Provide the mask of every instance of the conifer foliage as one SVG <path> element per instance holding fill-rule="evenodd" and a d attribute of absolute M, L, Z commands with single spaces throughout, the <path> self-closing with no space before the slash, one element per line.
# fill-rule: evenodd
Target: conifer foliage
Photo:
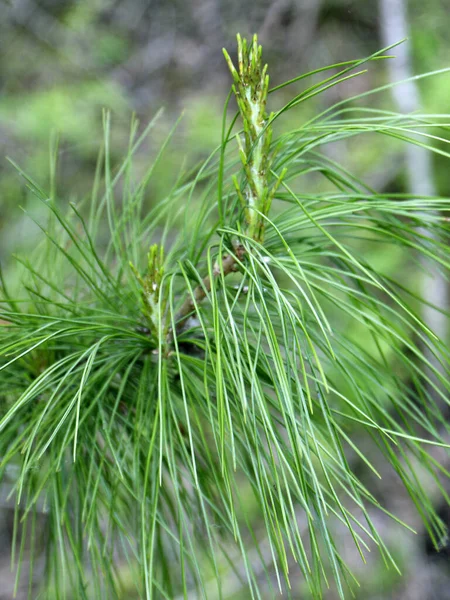
<path fill-rule="evenodd" d="M 25 556 L 31 579 L 42 554 L 36 523 L 45 520 L 45 597 L 53 598 L 227 598 L 230 572 L 253 599 L 262 597 L 264 589 L 294 597 L 322 598 L 328 585 L 345 599 L 356 584 L 341 552 L 337 523 L 346 530 L 364 561 L 369 550 L 378 549 L 388 566 L 396 562 L 377 530 L 376 514 L 386 513 L 360 472 L 379 475 L 373 460 L 373 447 L 398 474 L 398 485 L 406 488 L 437 547 L 446 533 L 416 468 L 418 463 L 445 496 L 442 479 L 449 476 L 429 450 L 437 446 L 448 449 L 448 351 L 444 340 L 420 318 L 422 301 L 416 289 L 417 267 L 411 277 L 393 277 L 377 265 L 377 255 L 389 253 L 413 263 L 423 256 L 448 274 L 448 198 L 377 193 L 322 150 L 326 144 L 362 135 L 380 135 L 423 146 L 446 157 L 445 118 L 402 114 L 360 107 L 359 97 L 343 101 L 304 121 L 299 110 L 295 128 L 277 135 L 277 126 L 287 114 L 324 91 L 364 72 L 359 67 L 386 57 L 384 51 L 366 59 L 331 65 L 272 88 L 256 37 L 248 43 L 238 36 L 237 63 L 225 52 L 234 85 L 225 105 L 221 144 L 195 173 L 184 174 L 162 202 L 144 211 L 155 164 L 136 181 L 132 158 L 151 132 L 158 115 L 141 134 L 133 121 L 129 150 L 120 166 L 110 164 L 110 116 L 104 116 L 105 137 L 91 199 L 69 206 L 51 196 L 17 167 L 33 194 L 47 207 L 48 221 L 41 225 L 43 241 L 29 257 L 19 258 L 20 284 L 9 289 L 2 276 L 0 304 L 0 477 L 16 503 L 14 561 L 18 582 L 24 575 Z M 278 112 L 266 112 L 274 94 L 288 86 L 303 87 Z M 235 96 L 239 113 L 229 119 L 230 97 Z M 402 527 L 401 515 L 390 515 L 394 527 Z"/>

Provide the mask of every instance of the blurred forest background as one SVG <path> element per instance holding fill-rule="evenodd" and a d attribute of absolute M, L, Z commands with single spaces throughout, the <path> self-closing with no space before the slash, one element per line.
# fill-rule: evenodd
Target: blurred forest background
<path fill-rule="evenodd" d="M 0 0 L 0 261 L 9 281 L 16 277 L 10 253 L 32 248 L 39 238 L 38 229 L 20 207 L 39 216 L 39 207 L 6 157 L 11 157 L 46 190 L 51 179 L 52 157 L 57 150 L 58 162 L 53 193 L 62 205 L 86 197 L 92 184 L 102 135 L 102 108 L 111 110 L 113 125 L 113 155 L 118 159 L 126 153 L 132 112 L 144 126 L 162 105 L 165 109 L 151 140 L 136 159 L 144 165 L 150 161 L 183 110 L 183 115 L 146 200 L 150 207 L 171 189 L 182 167 L 193 166 L 219 144 L 223 105 L 231 79 L 220 49 L 224 46 L 234 54 L 236 32 L 260 35 L 273 85 L 302 73 L 335 62 L 364 57 L 403 37 L 406 26 L 410 41 L 392 53 L 400 55 L 397 63 L 386 61 L 371 64 L 367 74 L 337 86 L 289 114 L 283 125 L 286 129 L 336 101 L 407 76 L 450 66 L 450 0 L 251 0 Z M 393 476 L 386 474 L 375 490 L 384 503 L 419 532 L 417 536 L 386 523 L 379 525 L 402 567 L 403 577 L 386 569 L 377 555 L 365 567 L 354 553 L 352 541 L 341 537 L 362 588 L 357 597 L 372 600 L 450 600 L 450 545 L 435 553 L 423 528 Z M 361 137 L 350 144 L 329 145 L 328 151 L 379 191 L 396 192 L 423 185 L 422 190 L 450 197 L 449 161 L 435 154 L 432 160 L 405 154 L 405 148 L 380 136 Z M 418 81 L 416 85 L 366 99 L 374 107 L 449 113 L 450 73 Z M 0 489 L 0 600 L 13 598 L 9 559 L 12 508 L 5 489 Z M 446 284 L 433 278 L 428 286 L 435 302 L 446 304 Z M 394 275 L 408 257 L 381 255 L 385 270 Z M 227 587 L 229 598 L 247 598 L 247 591 L 232 577 Z M 19 591 L 19 598 L 26 597 L 26 581 Z M 449 461 L 437 452 L 436 460 Z M 407 10 L 406 19 L 401 19 L 401 10 Z M 441 515 L 450 521 L 447 508 Z M 419 277 L 419 269 L 412 269 L 413 276 Z"/>

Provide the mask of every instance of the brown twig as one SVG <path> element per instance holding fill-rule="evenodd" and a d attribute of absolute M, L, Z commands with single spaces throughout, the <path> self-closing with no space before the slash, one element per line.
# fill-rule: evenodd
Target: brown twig
<path fill-rule="evenodd" d="M 176 317 L 176 328 L 177 334 L 181 332 L 198 304 L 203 301 L 211 290 L 212 280 L 208 274 L 194 290 L 192 294 L 188 294 Z M 241 245 L 237 245 L 234 249 L 234 253 L 226 255 L 222 260 L 221 266 L 217 261 L 213 269 L 212 278 L 218 278 L 222 273 L 225 276 L 235 271 L 239 260 L 242 260 L 245 254 L 245 248 Z"/>

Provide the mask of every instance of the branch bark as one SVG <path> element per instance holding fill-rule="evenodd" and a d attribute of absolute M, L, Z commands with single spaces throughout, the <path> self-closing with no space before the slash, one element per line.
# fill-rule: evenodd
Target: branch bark
<path fill-rule="evenodd" d="M 187 322 L 194 312 L 196 306 L 203 301 L 211 290 L 212 284 L 212 279 L 216 279 L 223 273 L 224 277 L 236 270 L 238 261 L 242 260 L 245 254 L 245 248 L 241 245 L 237 245 L 234 249 L 234 253 L 230 253 L 223 258 L 221 265 L 216 262 L 213 269 L 212 278 L 208 275 L 202 281 L 193 291 L 193 294 L 188 294 L 176 316 L 176 332 L 181 334 Z"/>

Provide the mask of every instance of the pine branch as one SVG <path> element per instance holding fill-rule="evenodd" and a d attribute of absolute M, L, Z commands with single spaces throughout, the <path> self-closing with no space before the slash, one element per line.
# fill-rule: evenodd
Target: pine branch
<path fill-rule="evenodd" d="M 258 43 L 256 34 L 250 45 L 237 34 L 238 50 L 238 71 L 234 66 L 226 49 L 222 49 L 234 81 L 233 88 L 244 129 L 245 149 L 239 135 L 236 136 L 241 160 L 247 179 L 247 187 L 243 193 L 236 178 L 233 179 L 236 192 L 244 209 L 245 215 L 244 231 L 255 240 L 262 241 L 265 223 L 264 218 L 268 214 L 274 196 L 287 172 L 284 170 L 271 189 L 269 179 L 273 158 L 271 151 L 272 128 L 270 124 L 270 118 L 266 114 L 269 79 L 267 72 L 267 65 L 262 64 L 262 48 Z M 177 333 L 181 332 L 198 304 L 204 299 L 211 290 L 211 279 L 208 274 L 194 290 L 193 295 L 187 296 L 177 315 Z M 222 274 L 225 276 L 237 269 L 236 258 L 242 260 L 246 251 L 242 245 L 236 244 L 234 253 L 223 257 L 221 265 L 215 263 L 211 277 L 216 278 Z"/>
<path fill-rule="evenodd" d="M 26 185 L 49 212 L 49 224 L 42 226 L 43 240 L 30 258 L 20 262 L 24 277 L 11 295 L 0 285 L 0 477 L 11 477 L 17 539 L 43 501 L 48 508 L 47 585 L 54 593 L 114 598 L 123 596 L 115 556 L 128 559 L 136 596 L 146 599 L 215 595 L 208 582 L 212 576 L 218 587 L 229 563 L 251 596 L 261 595 L 256 539 L 264 539 L 261 552 L 268 582 L 305 588 L 315 600 L 321 599 L 331 577 L 341 600 L 353 580 L 340 545 L 343 526 L 361 557 L 377 547 L 386 565 L 397 565 L 378 531 L 379 509 L 407 531 L 407 526 L 383 507 L 361 465 L 379 478 L 372 445 L 411 497 L 436 547 L 442 544 L 446 530 L 434 507 L 431 481 L 445 494 L 440 478 L 449 474 L 429 448 L 449 449 L 449 427 L 435 398 L 448 403 L 450 355 L 446 341 L 432 334 L 417 314 L 423 301 L 413 284 L 411 256 L 427 256 L 448 276 L 448 218 L 450 203 L 447 198 L 378 193 L 321 150 L 323 144 L 359 137 L 417 143 L 450 160 L 442 136 L 436 149 L 430 129 L 448 120 L 422 115 L 403 116 L 342 101 L 271 142 L 271 126 L 292 108 L 353 75 L 348 72 L 380 56 L 330 66 L 331 75 L 299 92 L 272 119 L 264 113 L 269 84 L 255 37 L 250 45 L 238 38 L 239 68 L 230 65 L 244 130 L 236 161 L 223 134 L 219 157 L 214 151 L 197 173 L 183 181 L 147 213 L 143 204 L 154 165 L 136 183 L 131 166 L 133 156 L 145 136 L 130 140 L 130 150 L 114 178 L 110 164 L 109 121 L 105 119 L 104 196 L 96 195 L 101 183 L 96 179 L 88 223 L 77 206 L 66 215 L 25 173 Z M 214 230 L 212 191 L 220 188 L 221 230 Z M 217 258 L 214 234 L 223 234 L 227 247 Z M 176 234 L 183 209 L 189 236 Z M 278 89 L 325 71 L 320 69 L 282 84 Z M 237 290 L 228 276 L 239 268 L 241 280 Z M 436 369 L 423 347 L 437 357 L 442 368 Z M 198 341 L 201 332 L 200 353 L 184 351 Z M 208 276 L 196 268 L 208 256 Z M 180 270 L 190 290 L 180 293 Z M 18 551 L 19 576 L 26 552 Z M 189 318 L 197 311 L 194 328 L 187 328 Z M 123 206 L 113 197 L 118 184 Z M 149 240 L 159 240 L 146 256 Z M 432 238 L 420 232 L 432 229 Z M 180 266 L 189 257 L 189 269 Z M 170 252 L 162 247 L 170 239 Z"/>
<path fill-rule="evenodd" d="M 195 310 L 195 307 L 205 299 L 210 292 L 212 283 L 210 276 L 206 275 L 201 282 L 194 290 L 192 295 L 188 294 L 176 316 L 176 327 L 177 333 L 181 333 L 189 319 Z M 226 276 L 236 271 L 238 267 L 238 262 L 242 261 L 245 255 L 245 249 L 242 245 L 238 244 L 234 247 L 234 254 L 229 254 L 224 257 L 220 264 L 216 261 L 212 273 L 212 277 L 217 278 L 222 275 Z"/>

